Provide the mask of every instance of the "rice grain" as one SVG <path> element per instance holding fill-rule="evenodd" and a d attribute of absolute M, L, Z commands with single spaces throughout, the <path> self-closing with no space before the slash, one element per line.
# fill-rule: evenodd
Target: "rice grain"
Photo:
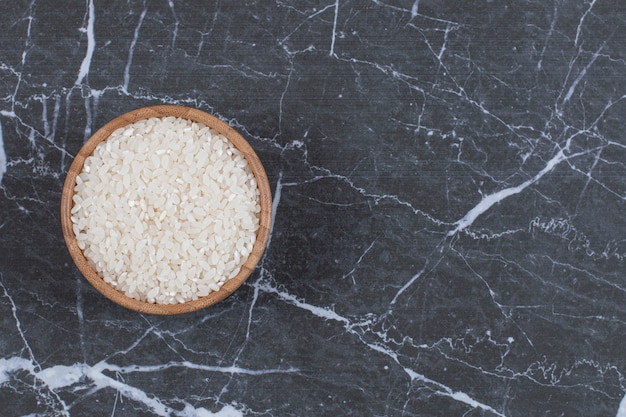
<path fill-rule="evenodd" d="M 260 201 L 256 181 L 243 155 L 223 136 L 209 127 L 181 118 L 167 117 L 142 120 L 115 131 L 87 158 L 74 186 L 72 221 L 78 245 L 89 262 L 103 280 L 132 298 L 158 304 L 182 303 L 208 295 L 212 291 L 218 291 L 225 281 L 237 275 L 252 249 L 259 226 Z"/>

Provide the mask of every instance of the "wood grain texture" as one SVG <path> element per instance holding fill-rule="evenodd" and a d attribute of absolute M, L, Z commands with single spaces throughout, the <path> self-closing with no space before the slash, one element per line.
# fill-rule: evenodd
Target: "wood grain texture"
<path fill-rule="evenodd" d="M 161 315 L 174 315 L 192 312 L 211 306 L 227 297 L 243 284 L 261 259 L 269 238 L 272 218 L 272 198 L 267 176 L 262 163 L 248 142 L 234 129 L 226 123 L 203 111 L 189 107 L 169 105 L 161 105 L 141 108 L 124 114 L 114 119 L 95 132 L 79 151 L 69 169 L 63 187 L 61 202 L 61 221 L 64 238 L 71 257 L 82 274 L 99 292 L 114 302 L 129 309 L 142 313 Z M 86 158 L 91 155 L 98 144 L 104 141 L 117 129 L 143 119 L 169 116 L 178 117 L 201 123 L 216 130 L 230 140 L 246 159 L 256 179 L 260 194 L 260 219 L 256 240 L 250 255 L 237 275 L 224 283 L 220 290 L 199 299 L 180 304 L 153 304 L 131 298 L 106 283 L 89 264 L 79 247 L 72 228 L 71 215 L 76 177 L 81 173 Z"/>

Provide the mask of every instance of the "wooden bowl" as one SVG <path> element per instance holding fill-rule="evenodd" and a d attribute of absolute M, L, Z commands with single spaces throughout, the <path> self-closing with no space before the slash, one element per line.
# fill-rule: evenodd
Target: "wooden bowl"
<path fill-rule="evenodd" d="M 90 138 L 79 151 L 69 169 L 62 192 L 61 205 L 61 221 L 64 238 L 70 254 L 77 267 L 87 280 L 102 294 L 114 302 L 129 309 L 142 313 L 161 315 L 173 315 L 193 312 L 210 306 L 222 300 L 234 292 L 246 280 L 261 258 L 268 241 L 272 218 L 271 211 L 272 207 L 271 194 L 267 176 L 260 160 L 246 140 L 228 124 L 203 111 L 182 106 L 160 105 L 138 109 L 117 117 L 105 125 L 94 134 Z M 104 281 L 90 265 L 79 247 L 72 227 L 71 214 L 76 177 L 81 173 L 86 158 L 91 155 L 98 144 L 105 141 L 116 129 L 143 119 L 172 116 L 201 123 L 216 130 L 228 139 L 244 156 L 255 177 L 260 195 L 260 223 L 255 242 L 250 255 L 237 275 L 224 283 L 219 291 L 215 291 L 200 299 L 178 304 L 154 304 L 138 300 L 127 296 Z"/>

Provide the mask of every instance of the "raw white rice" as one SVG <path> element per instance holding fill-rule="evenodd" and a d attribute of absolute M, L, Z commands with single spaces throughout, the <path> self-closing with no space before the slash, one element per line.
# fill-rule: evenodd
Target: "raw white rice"
<path fill-rule="evenodd" d="M 205 125 L 174 117 L 144 119 L 117 130 L 106 140 L 98 145 L 91 156 L 86 159 L 82 172 L 77 177 L 71 218 L 78 244 L 90 264 L 105 281 L 130 297 L 151 303 L 166 304 L 181 303 L 199 298 L 219 289 L 225 281 L 237 275 L 252 249 L 259 225 L 259 193 L 255 178 L 242 154 L 225 137 Z"/>

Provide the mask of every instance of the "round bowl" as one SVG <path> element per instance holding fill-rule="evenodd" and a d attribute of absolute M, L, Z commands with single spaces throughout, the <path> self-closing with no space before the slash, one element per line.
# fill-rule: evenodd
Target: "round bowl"
<path fill-rule="evenodd" d="M 167 105 L 159 105 L 136 109 L 114 119 L 98 130 L 83 146 L 74 159 L 69 169 L 63 186 L 61 202 L 61 221 L 64 238 L 71 257 L 82 274 L 99 292 L 112 301 L 124 307 L 142 313 L 161 315 L 174 315 L 192 312 L 211 306 L 227 297 L 243 284 L 260 260 L 268 241 L 272 218 L 272 204 L 270 187 L 263 165 L 254 151 L 245 139 L 234 129 L 226 123 L 201 110 L 181 106 Z M 143 119 L 173 116 L 201 123 L 216 130 L 225 137 L 241 152 L 248 164 L 256 180 L 260 196 L 259 228 L 251 253 L 236 276 L 226 281 L 218 291 L 213 291 L 206 296 L 195 300 L 176 304 L 155 304 L 138 300 L 130 297 L 106 283 L 90 265 L 79 247 L 72 227 L 71 214 L 76 177 L 81 173 L 86 158 L 90 156 L 98 144 L 104 141 L 117 129 Z"/>

